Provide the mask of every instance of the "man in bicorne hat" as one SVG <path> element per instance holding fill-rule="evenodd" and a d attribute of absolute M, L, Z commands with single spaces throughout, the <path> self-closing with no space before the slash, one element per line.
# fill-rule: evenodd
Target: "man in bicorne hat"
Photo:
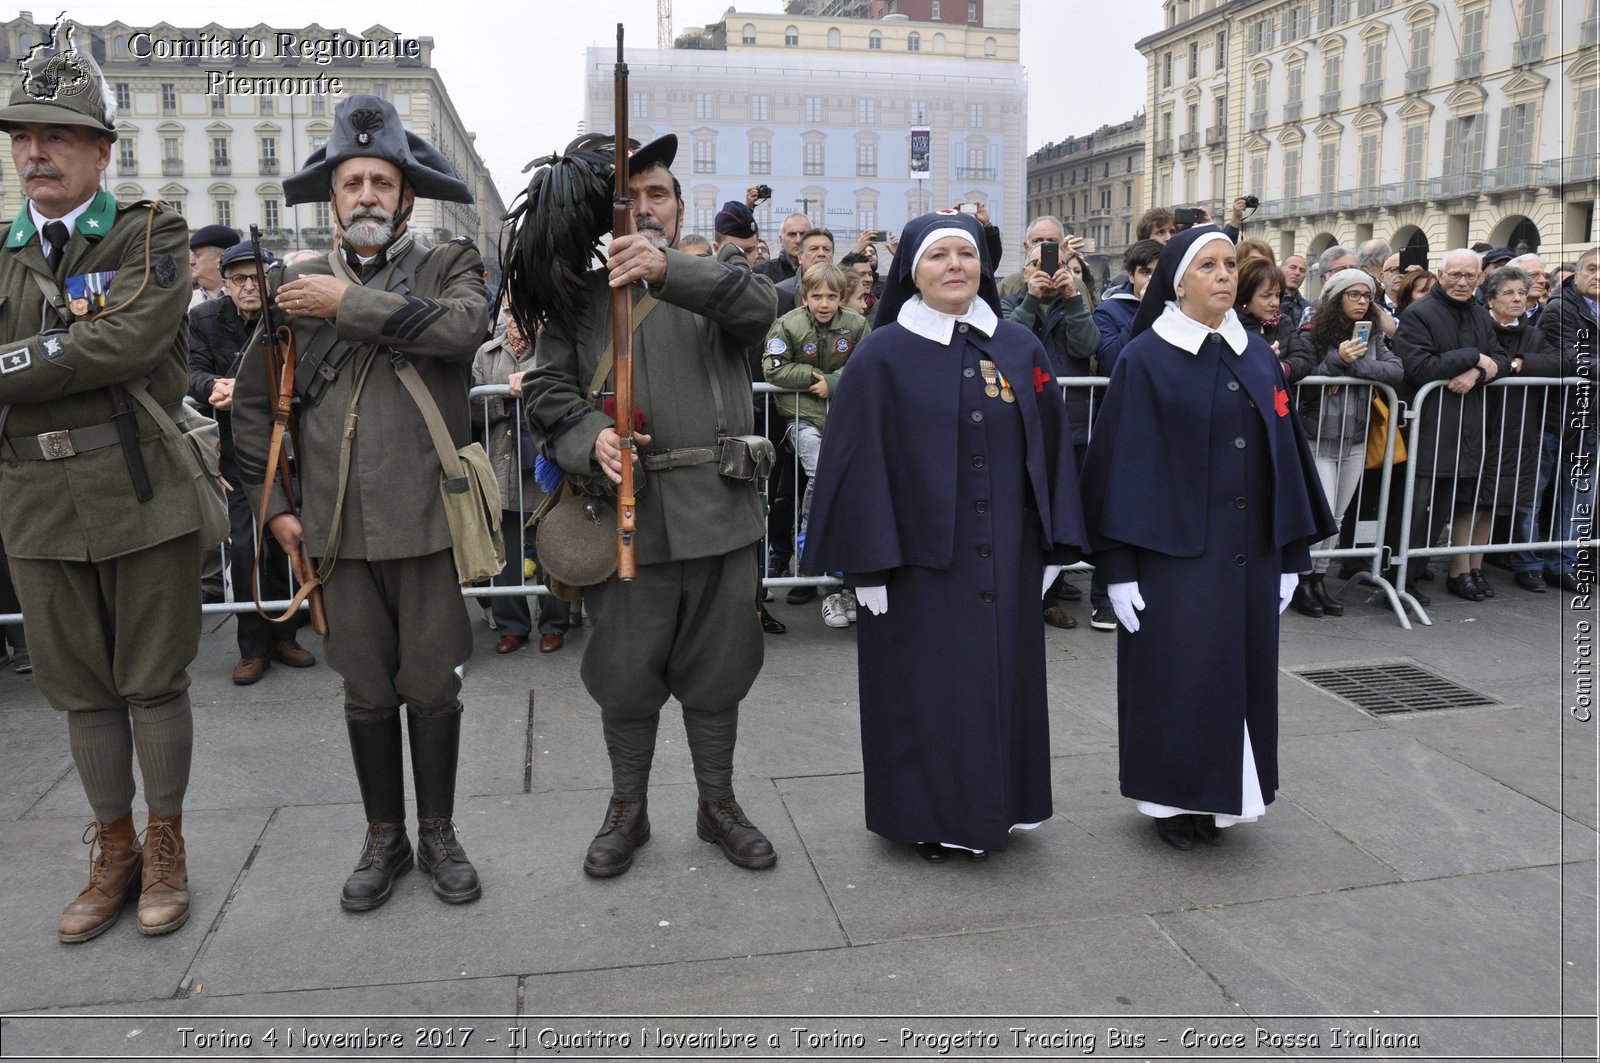
<path fill-rule="evenodd" d="M 761 870 L 778 859 L 766 837 L 748 820 L 733 793 L 733 761 L 739 706 L 763 664 L 762 632 L 753 608 L 763 516 L 757 482 L 720 475 L 718 459 L 727 438 L 754 432 L 747 347 L 763 337 L 775 314 L 772 283 L 753 275 L 743 254 L 730 244 L 713 257 L 691 256 L 676 250 L 684 209 L 680 186 L 670 171 L 677 139 L 669 134 L 639 149 L 631 158 L 629 186 L 636 232 L 612 239 L 605 268 L 588 273 L 577 321 L 552 320 L 539 336 L 532 369 L 522 382 L 531 430 L 543 453 L 570 474 L 621 481 L 621 453 L 611 415 L 589 408 L 584 395 L 611 343 L 611 288 L 627 288 L 635 296 L 635 405 L 647 415 L 649 432 L 634 433 L 646 482 L 637 492 L 636 577 L 627 583 L 613 576 L 583 592 L 592 627 L 580 669 L 586 688 L 599 705 L 614 789 L 601 827 L 582 862 L 586 874 L 604 878 L 625 873 L 651 834 L 646 798 L 660 712 L 669 696 L 680 701 L 698 790 L 696 833 L 738 866 Z"/>
<path fill-rule="evenodd" d="M 461 726 L 459 665 L 471 654 L 470 626 L 456 575 L 441 492 L 441 461 L 419 407 L 402 383 L 397 366 L 413 365 L 458 448 L 470 440 L 469 394 L 471 361 L 486 332 L 480 254 L 465 237 L 435 247 L 424 244 L 407 226 L 416 197 L 471 203 L 472 196 L 444 155 L 403 127 L 391 103 L 361 94 L 339 104 L 330 138 L 284 186 L 288 204 L 329 201 L 341 239 L 335 251 L 286 269 L 274 300 L 293 327 L 298 351 L 300 514 L 293 513 L 275 482 L 264 509 L 269 529 L 291 557 L 302 541 L 323 579 L 327 617 L 326 660 L 344 678 L 347 731 L 368 824 L 359 863 L 344 885 L 340 904 L 349 911 L 376 909 L 390 897 L 394 879 L 417 862 L 445 903 L 469 903 L 482 893 L 477 873 L 457 840 L 452 820 Z M 256 486 L 268 479 L 269 387 L 259 351 L 251 351 L 235 383 L 234 430 L 240 474 Z M 419 823 L 415 858 L 405 830 L 400 708 L 405 703 Z M 346 440 L 346 418 L 357 425 Z"/>
<path fill-rule="evenodd" d="M 139 893 L 138 928 L 143 935 L 162 935 L 184 925 L 190 905 L 182 814 L 194 742 L 187 669 L 199 640 L 200 517 L 192 464 L 133 395 L 140 387 L 175 420 L 183 419 L 190 287 L 185 222 L 152 203 L 121 204 L 99 186 L 117 136 L 114 99 L 92 59 L 74 51 L 54 55 L 44 75 L 26 75 L 0 113 L 27 202 L 11 224 L 0 260 L 0 522 L 40 690 L 54 708 L 65 711 L 70 747 L 94 820 L 84 838 L 92 845 L 90 883 L 59 917 L 58 936 L 62 942 L 85 942 L 113 926 L 127 897 Z M 136 835 L 132 814 L 136 752 L 149 816 L 142 846 Z M 62 63 L 77 68 L 57 78 Z"/>

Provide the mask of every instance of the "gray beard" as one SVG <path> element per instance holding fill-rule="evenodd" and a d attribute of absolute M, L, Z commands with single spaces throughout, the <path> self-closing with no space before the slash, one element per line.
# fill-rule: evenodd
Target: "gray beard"
<path fill-rule="evenodd" d="M 669 248 L 670 244 L 663 226 L 653 220 L 647 219 L 636 222 L 635 230 L 638 235 L 647 236 L 659 249 L 664 250 Z"/>
<path fill-rule="evenodd" d="M 368 217 L 350 224 L 346 231 L 346 241 L 354 245 L 364 247 L 380 247 L 388 242 L 394 235 L 394 228 L 392 222 L 383 222 Z"/>

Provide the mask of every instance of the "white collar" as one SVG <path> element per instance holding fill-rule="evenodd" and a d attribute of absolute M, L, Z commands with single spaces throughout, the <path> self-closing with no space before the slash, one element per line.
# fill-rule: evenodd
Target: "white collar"
<path fill-rule="evenodd" d="M 919 293 L 902 304 L 896 319 L 899 324 L 915 334 L 944 345 L 949 345 L 957 322 L 966 322 L 987 336 L 993 336 L 999 320 L 993 310 L 981 296 L 976 297 L 968 311 L 960 315 L 948 314 L 927 306 Z"/>
<path fill-rule="evenodd" d="M 46 239 L 44 235 L 44 227 L 49 221 L 56 220 L 62 222 L 66 227 L 69 237 L 75 228 L 77 219 L 88 210 L 94 201 L 94 195 L 59 219 L 47 219 L 40 214 L 37 208 L 30 199 L 28 208 L 31 218 L 40 237 L 41 251 L 45 251 Z"/>
<path fill-rule="evenodd" d="M 1183 314 L 1175 301 L 1168 301 L 1162 314 L 1151 326 L 1161 338 L 1193 355 L 1197 355 L 1202 346 L 1213 333 L 1220 334 L 1236 355 L 1242 355 L 1247 347 L 1248 335 L 1232 307 L 1228 310 L 1220 327 L 1213 329 Z"/>

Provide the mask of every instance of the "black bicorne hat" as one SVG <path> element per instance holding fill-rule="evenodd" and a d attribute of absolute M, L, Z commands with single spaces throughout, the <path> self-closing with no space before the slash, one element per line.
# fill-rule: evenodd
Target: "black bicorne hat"
<path fill-rule="evenodd" d="M 329 198 L 334 170 L 341 162 L 354 158 L 376 158 L 386 160 L 401 170 L 407 185 L 418 197 L 462 203 L 473 203 L 473 196 L 448 159 L 424 139 L 405 130 L 391 102 L 380 97 L 362 94 L 346 98 L 336 109 L 334 127 L 325 146 L 311 153 L 304 168 L 283 182 L 286 204 L 324 202 Z"/>

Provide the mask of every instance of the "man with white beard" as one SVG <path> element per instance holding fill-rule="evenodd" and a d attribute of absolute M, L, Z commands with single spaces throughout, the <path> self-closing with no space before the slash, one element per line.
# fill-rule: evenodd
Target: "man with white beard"
<path fill-rule="evenodd" d="M 433 892 L 448 904 L 466 903 L 481 895 L 478 877 L 456 837 L 452 821 L 462 713 L 458 667 L 471 653 L 471 630 L 458 583 L 440 488 L 441 462 L 423 414 L 402 380 L 402 367 L 414 368 L 456 448 L 470 440 L 470 365 L 486 331 L 480 254 L 465 237 L 430 248 L 407 225 L 416 197 L 471 203 L 472 196 L 444 155 L 403 127 L 393 107 L 384 99 L 359 94 L 340 103 L 326 147 L 311 154 L 304 169 L 284 182 L 288 204 L 329 201 L 342 239 L 336 251 L 287 269 L 274 300 L 298 342 L 298 461 L 302 484 L 297 515 L 275 483 L 264 508 L 267 527 L 292 558 L 302 541 L 323 580 L 327 617 L 326 660 L 344 679 L 345 717 L 368 828 L 357 867 L 345 882 L 340 903 L 351 912 L 376 908 L 389 898 L 395 878 L 416 864 L 433 879 Z M 238 371 L 234 396 L 234 430 L 239 471 L 258 499 L 261 483 L 271 481 L 267 463 L 271 430 L 269 386 L 259 349 L 252 349 Z M 405 702 L 419 826 L 415 854 L 406 835 L 400 712 Z"/>

